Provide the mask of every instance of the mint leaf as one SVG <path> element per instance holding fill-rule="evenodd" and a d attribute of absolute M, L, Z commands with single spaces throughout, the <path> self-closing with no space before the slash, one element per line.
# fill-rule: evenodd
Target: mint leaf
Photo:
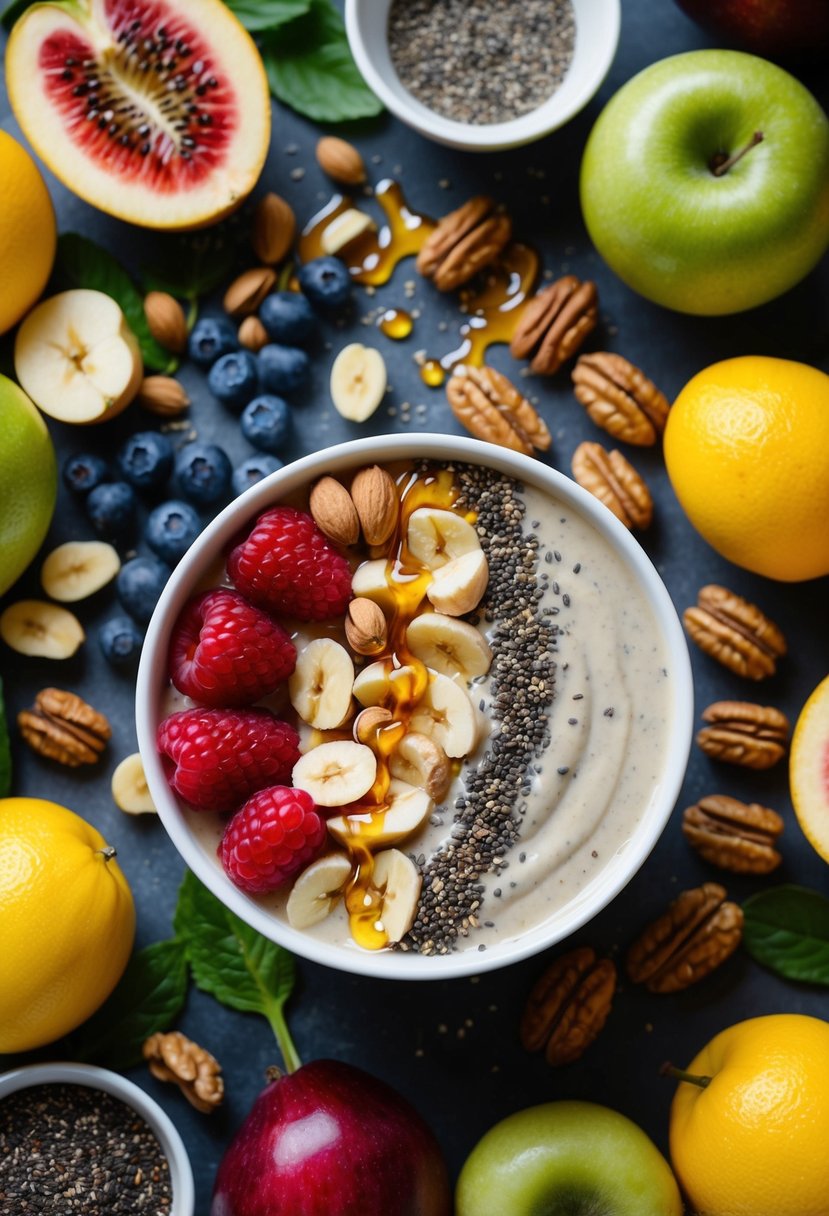
<path fill-rule="evenodd" d="M 152 336 L 144 313 L 143 298 L 127 272 L 109 252 L 87 238 L 75 233 L 67 233 L 60 236 L 58 242 L 58 258 L 61 271 L 72 287 L 98 290 L 110 296 L 119 304 L 139 344 L 144 365 L 148 369 L 170 373 L 178 367 L 178 360 L 158 344 Z"/>
<path fill-rule="evenodd" d="M 312 0 L 309 13 L 274 33 L 266 33 L 262 39 L 262 53 L 272 93 L 280 100 L 316 121 L 335 122 L 376 115 L 382 110 L 382 103 L 367 87 L 351 56 L 342 19 L 330 0 Z"/>
<path fill-rule="evenodd" d="M 13 0 L 4 10 L 0 19 L 1 24 L 7 31 L 11 29 L 14 24 L 27 8 L 38 0 Z"/>
<path fill-rule="evenodd" d="M 0 679 L 0 798 L 5 798 L 10 794 L 12 769 L 10 745 L 3 693 L 3 686 L 2 679 Z"/>
<path fill-rule="evenodd" d="M 785 978 L 829 986 L 829 899 L 816 891 L 794 885 L 785 885 L 757 893 L 742 904 L 745 917 L 743 941 L 748 951 L 755 960 Z"/>
<path fill-rule="evenodd" d="M 234 267 L 237 253 L 238 235 L 229 228 L 220 225 L 207 233 L 188 234 L 175 238 L 164 247 L 164 257 L 160 262 L 144 269 L 142 279 L 145 289 L 166 291 L 193 303 L 229 278 Z"/>
<path fill-rule="evenodd" d="M 188 973 L 185 946 L 175 939 L 152 944 L 134 954 L 114 991 L 105 1003 L 68 1041 L 71 1058 L 101 1063 L 116 1069 L 126 1068 L 142 1061 L 142 1042 L 156 1032 L 170 1030 L 185 1003 L 188 984 Z"/>
<path fill-rule="evenodd" d="M 226 4 L 248 31 L 257 32 L 279 27 L 307 13 L 310 9 L 312 0 L 225 0 Z"/>

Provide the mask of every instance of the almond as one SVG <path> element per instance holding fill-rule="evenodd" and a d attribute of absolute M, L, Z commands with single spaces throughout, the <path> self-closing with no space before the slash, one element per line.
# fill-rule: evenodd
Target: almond
<path fill-rule="evenodd" d="M 353 723 L 353 736 L 356 741 L 369 745 L 375 741 L 377 729 L 384 726 L 390 725 L 393 720 L 393 715 L 389 710 L 379 706 L 373 706 L 364 709 L 358 714 Z"/>
<path fill-rule="evenodd" d="M 269 336 L 260 319 L 253 314 L 244 318 L 238 330 L 238 340 L 243 347 L 257 353 L 261 348 L 269 342 Z"/>
<path fill-rule="evenodd" d="M 353 145 L 338 137 L 326 136 L 319 140 L 316 150 L 317 161 L 325 173 L 336 181 L 349 185 L 358 185 L 366 181 L 366 169 L 361 154 Z"/>
<path fill-rule="evenodd" d="M 368 655 L 375 654 L 385 649 L 387 637 L 387 624 L 382 610 L 374 601 L 360 597 L 350 601 L 345 620 L 345 630 L 346 638 L 352 650 L 357 654 Z"/>
<path fill-rule="evenodd" d="M 183 386 L 174 378 L 162 375 L 152 375 L 144 378 L 136 396 L 136 402 L 151 413 L 161 417 L 177 417 L 189 407 L 190 401 Z"/>
<path fill-rule="evenodd" d="M 349 493 L 341 483 L 331 476 L 325 476 L 315 484 L 310 494 L 309 505 L 312 516 L 317 525 L 325 535 L 339 545 L 348 546 L 355 544 L 360 536 L 360 523 L 355 505 Z"/>
<path fill-rule="evenodd" d="M 186 318 L 181 305 L 174 297 L 165 292 L 152 291 L 144 298 L 144 312 L 152 336 L 163 348 L 177 354 L 182 353 L 186 347 L 188 335 Z"/>
<path fill-rule="evenodd" d="M 359 518 L 367 545 L 383 545 L 390 537 L 398 524 L 399 502 L 396 486 L 389 473 L 376 464 L 360 470 L 355 476 L 351 486 L 351 496 Z"/>
<path fill-rule="evenodd" d="M 272 290 L 276 282 L 276 274 L 270 267 L 264 266 L 250 269 L 236 278 L 225 293 L 223 305 L 226 312 L 236 318 L 241 318 L 256 312 L 263 300 Z"/>
<path fill-rule="evenodd" d="M 259 200 L 254 211 L 251 244 L 256 255 L 265 265 L 273 265 L 282 261 L 291 250 L 296 232 L 296 219 L 293 209 L 286 200 L 274 193 L 268 193 Z"/>

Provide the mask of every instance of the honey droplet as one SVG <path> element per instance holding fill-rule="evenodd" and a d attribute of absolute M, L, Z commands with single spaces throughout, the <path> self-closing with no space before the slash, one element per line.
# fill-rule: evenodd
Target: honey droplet
<path fill-rule="evenodd" d="M 420 371 L 421 378 L 426 385 L 433 388 L 440 387 L 444 382 L 446 377 L 446 373 L 440 362 L 434 359 L 428 359 L 422 365 Z"/>
<path fill-rule="evenodd" d="M 414 324 L 412 316 L 403 309 L 389 308 L 378 318 L 377 324 L 382 333 L 393 340 L 399 341 L 409 337 L 413 329 Z"/>

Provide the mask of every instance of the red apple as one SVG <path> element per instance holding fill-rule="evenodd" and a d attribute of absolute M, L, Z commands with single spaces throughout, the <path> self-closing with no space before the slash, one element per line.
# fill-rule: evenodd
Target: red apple
<path fill-rule="evenodd" d="M 451 1194 L 446 1166 L 434 1135 L 416 1111 L 390 1087 L 361 1070 L 341 1062 L 320 1059 L 268 1083 L 227 1150 L 218 1170 L 211 1207 L 212 1216 L 451 1216 Z"/>
<path fill-rule="evenodd" d="M 829 2 L 825 0 L 675 0 L 689 16 L 714 33 L 747 50 L 774 58 L 807 54 L 813 57 L 829 47 Z"/>

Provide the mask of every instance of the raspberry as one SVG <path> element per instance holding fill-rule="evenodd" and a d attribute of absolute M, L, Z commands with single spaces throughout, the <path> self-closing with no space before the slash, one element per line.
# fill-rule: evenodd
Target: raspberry
<path fill-rule="evenodd" d="M 184 801 L 197 810 L 225 812 L 235 810 L 243 801 L 262 788 L 289 780 L 294 765 L 299 757 L 299 738 L 295 729 L 265 709 L 230 710 L 197 708 L 175 713 L 162 722 L 157 733 L 157 748 L 165 760 L 165 769 L 170 786 Z"/>
<path fill-rule="evenodd" d="M 276 786 L 259 791 L 238 810 L 227 826 L 218 851 L 224 869 L 235 885 L 248 892 L 257 894 L 273 891 L 304 868 L 320 851 L 327 837 L 326 823 L 317 812 L 311 795 L 300 789 Z"/>
<path fill-rule="evenodd" d="M 222 588 L 206 592 L 188 602 L 175 625 L 170 645 L 168 664 L 172 682 L 180 692 L 196 701 L 209 706 L 249 705 L 272 692 L 294 671 L 296 650 L 288 634 L 280 624 L 232 590 Z"/>
<path fill-rule="evenodd" d="M 259 516 L 249 536 L 232 550 L 227 563 L 228 574 L 241 593 L 261 607 L 305 621 L 320 621 L 344 614 L 351 595 L 351 571 L 347 560 L 333 548 L 309 514 L 292 507 L 283 506 L 271 509 Z"/>

